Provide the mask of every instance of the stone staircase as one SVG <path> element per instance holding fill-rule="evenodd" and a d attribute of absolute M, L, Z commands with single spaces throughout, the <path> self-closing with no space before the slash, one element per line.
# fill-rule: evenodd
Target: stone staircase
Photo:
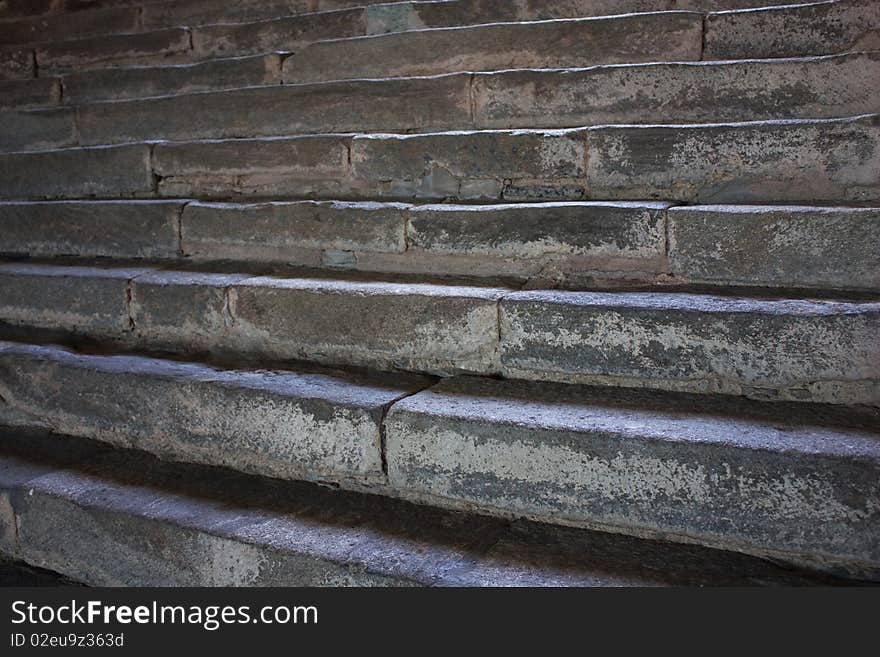
<path fill-rule="evenodd" d="M 464 585 L 816 584 L 880 579 L 880 2 L 843 0 L 773 6 L 769 0 L 446 0 L 386 3 L 345 0 L 4 0 L 0 7 L 0 553 L 88 584 Z"/>

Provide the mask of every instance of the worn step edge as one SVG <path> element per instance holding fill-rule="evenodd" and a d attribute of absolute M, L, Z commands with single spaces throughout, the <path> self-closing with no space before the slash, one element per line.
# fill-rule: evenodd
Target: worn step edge
<path fill-rule="evenodd" d="M 290 484 L 211 469 L 155 462 L 138 454 L 101 450 L 72 438 L 51 438 L 7 430 L 0 441 L 0 551 L 91 585 L 312 586 L 452 585 L 463 586 L 558 586 L 774 584 L 791 585 L 840 583 L 823 576 L 734 553 L 523 522 L 511 522 L 448 512 L 373 496 L 333 492 L 306 484 Z"/>
<path fill-rule="evenodd" d="M 668 292 L 515 292 L 502 288 L 203 273 L 159 270 L 8 264 L 0 266 L 0 319 L 13 326 L 55 331 L 149 349 L 198 354 L 246 354 L 260 357 L 405 370 L 444 375 L 464 373 L 499 374 L 515 378 L 738 395 L 764 399 L 880 406 L 880 303 L 748 298 Z"/>
<path fill-rule="evenodd" d="M 683 285 L 698 283 L 804 289 L 880 292 L 880 255 L 874 247 L 880 237 L 880 207 L 730 206 L 675 206 L 667 202 L 566 202 L 475 205 L 323 201 L 252 203 L 209 203 L 184 199 L 163 201 L 94 201 L 0 202 L 0 254 L 13 257 L 52 258 L 65 257 L 170 260 L 179 268 L 195 263 L 241 263 L 242 267 L 259 264 L 333 271 L 510 279 L 534 286 L 588 287 L 600 280 Z"/>

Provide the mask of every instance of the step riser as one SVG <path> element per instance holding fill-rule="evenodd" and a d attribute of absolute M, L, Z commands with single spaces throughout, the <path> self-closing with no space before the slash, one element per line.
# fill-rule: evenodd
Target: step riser
<path fill-rule="evenodd" d="M 5 434 L 0 445 L 0 529 L 0 553 L 66 574 L 74 580 L 90 585 L 313 586 L 448 585 L 457 586 L 568 586 L 828 584 L 838 580 L 735 553 L 525 522 L 515 522 L 437 510 L 381 498 L 327 491 L 316 487 L 241 476 L 231 472 L 161 463 L 130 453 L 114 453 L 77 444 L 80 453 L 69 454 L 75 439 Z"/>
<path fill-rule="evenodd" d="M 214 84 L 219 88 L 240 81 L 239 74 L 253 76 L 251 83 L 276 86 L 119 103 L 99 103 L 68 111 L 10 112 L 0 117 L 14 127 L 0 141 L 0 150 L 13 151 L 80 145 L 97 145 L 165 139 L 178 141 L 200 139 L 276 136 L 316 133 L 370 131 L 421 132 L 458 129 L 553 128 L 611 124 L 692 123 L 856 116 L 880 108 L 880 92 L 871 81 L 880 78 L 880 53 L 822 59 L 709 65 L 658 65 L 613 67 L 582 71 L 510 72 L 475 76 L 465 74 L 436 78 L 278 87 L 279 56 L 228 61 L 231 78 L 212 80 L 214 65 L 162 69 L 172 82 L 191 72 L 196 85 Z M 158 86 L 148 81 L 154 69 L 135 69 L 127 73 L 139 94 L 150 95 Z M 65 100 L 76 103 L 79 86 L 65 81 Z M 113 78 L 106 71 L 97 73 L 100 94 L 102 82 Z M 44 80 L 34 80 L 34 92 L 46 86 Z M 711 99 L 694 104 L 694 94 Z M 85 74 L 83 88 L 95 75 Z"/>
<path fill-rule="evenodd" d="M 817 2 L 800 6 L 771 8 L 754 11 L 732 12 L 709 15 L 706 20 L 704 59 L 734 59 L 742 57 L 786 57 L 809 52 L 815 54 L 831 54 L 861 49 L 875 49 L 880 47 L 880 6 L 872 0 L 844 0 L 837 2 Z"/>
<path fill-rule="evenodd" d="M 9 265 L 2 267 L 0 319 L 14 325 L 64 331 L 130 346 L 187 353 L 248 354 L 263 358 L 400 369 L 440 374 L 468 373 L 501 374 L 515 378 L 738 395 L 761 399 L 880 405 L 880 303 L 748 301 L 694 295 L 555 292 L 508 292 L 498 289 L 346 282 L 135 270 L 99 270 Z"/>
<path fill-rule="evenodd" d="M 880 404 L 880 304 L 866 304 L 858 315 L 825 315 L 823 305 L 783 308 L 770 315 L 759 302 L 740 301 L 732 309 L 724 303 L 694 298 L 692 305 L 674 309 L 654 306 L 659 297 L 634 295 L 632 307 L 616 307 L 614 294 L 527 292 L 507 295 L 501 304 L 501 360 L 503 373 L 508 377 L 578 383 L 647 387 L 693 392 L 741 395 L 761 399 L 811 400 L 842 404 Z"/>
<path fill-rule="evenodd" d="M 71 435 L 92 438 L 121 447 L 134 448 L 183 461 L 234 468 L 263 475 L 287 479 L 350 481 L 350 486 L 366 486 L 384 481 L 381 456 L 381 424 L 385 407 L 401 397 L 429 386 L 431 381 L 397 377 L 396 387 L 377 379 L 374 385 L 324 375 L 270 374 L 214 370 L 210 367 L 131 357 L 76 356 L 62 350 L 0 343 L 1 398 L 0 424 L 50 428 Z"/>
<path fill-rule="evenodd" d="M 781 451 L 780 444 L 855 440 L 852 432 L 822 434 L 822 430 L 806 430 L 790 443 L 791 435 L 776 429 L 756 440 L 776 450 L 755 457 L 759 445 L 736 444 L 753 430 L 746 421 L 708 428 L 672 412 L 663 418 L 622 409 L 565 408 L 565 391 L 501 384 L 516 396 L 497 396 L 499 391 L 453 381 L 397 403 L 389 413 L 386 432 L 390 485 L 426 497 L 509 511 L 544 520 L 611 527 L 637 527 L 740 549 L 822 555 L 834 559 L 846 554 L 870 571 L 878 561 L 878 510 L 877 461 Z M 615 417 L 631 429 L 616 436 L 608 429 Z M 876 453 L 876 437 L 865 433 L 866 447 Z"/>
<path fill-rule="evenodd" d="M 338 380 L 291 382 L 297 375 L 215 371 L 202 366 L 130 357 L 78 356 L 59 349 L 2 343 L 3 399 L 0 421 L 80 436 L 158 453 L 165 458 L 216 464 L 275 477 L 315 476 L 316 459 L 323 467 L 318 476 L 348 488 L 365 489 L 436 505 L 649 536 L 661 536 L 842 569 L 864 577 L 875 577 L 880 567 L 878 536 L 880 446 L 874 433 L 810 426 L 811 414 L 800 420 L 783 419 L 785 410 L 737 408 L 737 418 L 717 405 L 624 396 L 570 388 L 563 390 L 526 384 L 456 379 L 431 387 L 429 381 L 408 390 L 357 388 Z M 310 385 L 324 401 L 296 399 L 297 392 Z M 362 425 L 354 432 L 348 422 L 353 402 Z M 256 432 L 245 416 L 263 415 Z M 242 422 L 228 422 L 228 409 L 236 409 Z M 310 413 L 323 419 L 321 427 L 309 425 Z M 378 468 L 383 449 L 388 481 Z M 377 411 L 390 406 L 385 419 Z M 380 421 L 384 444 L 378 441 Z"/>
<path fill-rule="evenodd" d="M 614 200 L 666 199 L 694 203 L 717 203 L 865 201 L 880 199 L 880 125 L 876 114 L 851 119 L 682 126 L 608 126 L 564 131 L 472 132 L 419 135 L 335 135 L 266 139 L 143 144 L 0 155 L 0 196 L 11 199 L 145 196 L 219 198 L 234 196 L 386 200 L 581 200 L 591 198 Z"/>
<path fill-rule="evenodd" d="M 702 32 L 702 16 L 695 13 L 673 12 L 601 19 L 490 25 L 458 29 L 420 31 L 365 38 L 313 43 L 286 60 L 283 69 L 285 82 L 308 82 L 360 78 L 430 75 L 469 70 L 486 71 L 516 68 L 562 68 L 606 64 L 664 61 L 692 61 L 700 59 Z"/>
<path fill-rule="evenodd" d="M 40 258 L 64 256 L 161 259 L 179 263 L 228 261 L 357 271 L 479 277 L 508 277 L 519 281 L 546 282 L 573 288 L 595 285 L 596 278 L 730 285 L 880 291 L 880 258 L 874 246 L 880 239 L 880 210 L 869 208 L 834 208 L 778 206 L 697 206 L 669 208 L 666 203 L 551 203 L 460 206 L 325 202 L 299 202 L 244 205 L 172 201 L 72 202 L 0 203 L 0 254 Z"/>

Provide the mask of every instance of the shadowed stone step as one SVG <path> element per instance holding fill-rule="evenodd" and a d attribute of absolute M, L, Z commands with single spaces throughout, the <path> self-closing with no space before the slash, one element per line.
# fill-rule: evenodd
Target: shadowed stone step
<path fill-rule="evenodd" d="M 6 22 L 0 21 L 0 45 L 26 44 L 36 42 L 50 42 L 117 33 L 130 33 L 140 31 L 140 10 L 136 7 L 110 7 L 108 8 L 77 12 L 66 12 Z"/>
<path fill-rule="evenodd" d="M 579 270 L 656 270 L 664 257 L 665 203 L 549 203 L 494 205 L 422 205 L 307 201 L 249 205 L 188 203 L 181 218 L 183 252 L 196 260 L 231 260 L 253 262 L 296 263 L 307 266 L 326 266 L 331 251 L 351 253 L 351 268 L 369 271 L 412 272 L 493 276 L 532 276 L 550 267 L 574 277 Z"/>
<path fill-rule="evenodd" d="M 880 485 L 880 434 L 851 425 L 852 416 L 839 412 L 775 404 L 759 405 L 683 396 L 678 397 L 464 378 L 449 380 L 394 405 L 388 415 L 386 432 L 389 484 L 426 500 L 545 520 L 667 536 L 797 561 L 811 560 L 876 578 L 880 573 Z"/>
<path fill-rule="evenodd" d="M 304 373 L 220 370 L 205 365 L 131 356 L 79 355 L 64 349 L 0 342 L 0 398 L 0 423 L 46 428 L 59 433 L 92 438 L 119 446 L 136 448 L 175 460 L 225 466 L 284 479 L 352 480 L 353 485 L 366 485 L 383 480 L 381 449 L 381 424 L 386 407 L 399 398 L 428 386 L 431 381 L 397 376 L 392 384 L 390 379 Z"/>
<path fill-rule="evenodd" d="M 880 49 L 880 5 L 874 0 L 832 0 L 799 5 L 770 7 L 751 10 L 723 12 L 709 15 L 706 20 L 704 59 L 713 59 L 751 57 L 784 57 L 811 54 L 831 54 L 856 50 Z"/>
<path fill-rule="evenodd" d="M 43 107 L 56 105 L 61 102 L 61 92 L 60 79 L 54 78 L 35 78 L 23 80 L 0 80 L 0 109 L 23 109 L 31 107 Z"/>
<path fill-rule="evenodd" d="M 744 299 L 690 294 L 558 292 L 511 292 L 501 302 L 501 360 L 503 373 L 510 377 L 580 383 L 649 387 L 704 393 L 715 392 L 768 399 L 880 405 L 880 303 Z"/>
<path fill-rule="evenodd" d="M 12 198 L 115 197 L 153 195 L 155 185 L 150 163 L 150 147 L 144 143 L 113 147 L 79 148 L 38 152 L 28 152 L 0 155 L 0 197 Z"/>
<path fill-rule="evenodd" d="M 32 51 L 24 49 L 0 49 L 0 80 L 10 80 L 27 79 L 35 77 L 35 59 Z"/>
<path fill-rule="evenodd" d="M 13 325 L 49 329 L 62 329 L 78 334 L 101 337 L 116 337 L 130 330 L 131 324 L 128 308 L 128 285 L 132 278 L 150 270 L 144 269 L 115 269 L 84 267 L 69 267 L 20 264 L 0 264 L 0 320 Z"/>
<path fill-rule="evenodd" d="M 305 82 L 354 78 L 377 78 L 395 76 L 430 75 L 445 72 L 518 68 L 564 68 L 596 64 L 627 63 L 663 60 L 700 60 L 702 15 L 680 11 L 611 17 L 537 22 L 509 23 L 403 32 L 386 35 L 312 43 L 284 62 L 284 82 Z"/>
<path fill-rule="evenodd" d="M 75 111 L 70 108 L 58 108 L 22 112 L 12 111 L 0 112 L 0 123 L 5 127 L 0 137 L 0 151 L 7 152 L 50 149 L 77 146 L 78 138 L 75 122 Z"/>
<path fill-rule="evenodd" d="M 471 126 L 470 76 L 465 75 L 420 79 L 398 79 L 379 82 L 358 81 L 328 84 L 272 86 L 121 102 L 97 103 L 77 108 L 82 144 L 105 144 L 153 139 L 184 140 L 344 132 L 452 130 Z M 25 122 L 34 112 L 17 115 Z M 26 140 L 30 135 L 24 135 L 17 140 Z"/>
<path fill-rule="evenodd" d="M 880 303 L 869 302 L 751 299 L 678 293 L 516 292 L 490 288 L 201 273 L 11 264 L 0 266 L 0 319 L 13 325 L 61 331 L 156 350 L 192 353 L 243 354 L 267 358 L 419 371 L 444 375 L 457 372 L 498 373 L 515 378 L 740 395 L 761 399 L 880 405 Z"/>
<path fill-rule="evenodd" d="M 418 134 L 316 135 L 292 137 L 164 143 L 0 154 L 0 193 L 7 198 L 60 198 L 140 196 L 227 198 L 233 195 L 391 200 L 576 200 L 590 198 L 629 200 L 658 199 L 712 203 L 868 201 L 880 198 L 880 129 L 877 114 L 843 119 L 648 126 L 608 126 L 563 130 L 471 131 Z"/>
<path fill-rule="evenodd" d="M 880 114 L 847 119 L 820 121 L 775 121 L 735 124 L 672 126 L 606 126 L 589 132 L 589 161 L 586 175 L 591 196 L 602 198 L 672 198 L 683 201 L 715 203 L 777 201 L 826 201 L 841 200 L 866 201 L 880 199 Z"/>
<path fill-rule="evenodd" d="M 880 208 L 830 208 L 783 206 L 704 206 L 671 208 L 668 213 L 670 271 L 691 280 L 732 283 L 880 290 Z"/>
<path fill-rule="evenodd" d="M 415 370 L 429 373 L 498 372 L 498 301 L 506 290 L 476 287 L 292 278 L 254 277 L 244 274 L 218 274 L 140 269 L 107 269 L 42 265 L 0 264 L 0 320 L 15 326 L 31 326 L 176 352 L 195 353 L 250 354 L 268 358 Z"/>
<path fill-rule="evenodd" d="M 481 75 L 457 74 L 447 76 L 262 87 L 192 94 L 126 102 L 96 103 L 77 108 L 77 124 L 81 144 L 106 144 L 153 139 L 181 140 L 292 135 L 302 133 L 406 131 L 424 132 L 468 128 L 501 128 L 572 127 L 618 123 L 697 122 L 705 121 L 852 116 L 880 109 L 880 91 L 870 82 L 880 77 L 880 53 L 861 53 L 839 57 L 719 63 L 629 65 L 558 71 L 513 71 Z M 133 72 L 140 78 L 168 72 L 168 84 L 181 84 L 192 75 L 196 84 L 212 84 L 203 65 L 100 71 L 82 74 L 84 81 L 96 75 L 108 81 Z M 33 112 L 10 116 L 30 129 L 14 139 L 17 145 L 44 136 L 27 122 L 43 115 Z M 210 64 L 248 62 L 246 73 L 256 85 L 266 74 L 262 61 L 250 58 Z M 148 94 L 157 87 L 146 82 L 137 93 Z M 694 93 L 707 97 L 705 102 L 694 103 Z"/>
<path fill-rule="evenodd" d="M 32 257 L 69 255 L 87 257 L 130 257 L 159 258 L 176 257 L 179 252 L 179 231 L 180 217 L 184 204 L 176 201 L 63 201 L 48 202 L 0 203 L 0 253 L 27 255 Z"/>
<path fill-rule="evenodd" d="M 785 584 L 832 583 L 837 580 L 737 553 L 519 521 L 513 522 L 444 511 L 368 495 L 330 491 L 312 484 L 297 484 L 240 475 L 227 471 L 161 462 L 130 452 L 110 451 L 69 438 L 51 439 L 38 435 L 7 431 L 0 440 L 0 493 L 3 499 L 0 548 L 4 554 L 64 573 L 78 581 L 93 585 L 312 586 L 452 585 L 461 586 L 573 586 Z"/>
<path fill-rule="evenodd" d="M 214 60 L 193 64 L 184 64 L 172 66 L 136 67 L 117 69 L 102 69 L 64 75 L 64 98 L 66 103 L 77 104 L 98 100 L 169 95 L 179 93 L 280 84 L 281 57 L 277 54 Z"/>

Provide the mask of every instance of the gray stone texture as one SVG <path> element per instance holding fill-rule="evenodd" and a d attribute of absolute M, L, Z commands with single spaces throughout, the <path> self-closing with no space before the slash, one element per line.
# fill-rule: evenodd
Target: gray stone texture
<path fill-rule="evenodd" d="M 253 56 L 211 60 L 204 62 L 166 66 L 144 66 L 115 69 L 102 69 L 72 73 L 64 77 L 64 97 L 66 103 L 77 104 L 94 101 L 159 96 L 223 89 L 280 84 L 281 55 L 275 54 Z"/>
<path fill-rule="evenodd" d="M 59 104 L 61 96 L 60 80 L 55 78 L 45 78 L 21 80 L 3 80 L 0 75 L 0 109 L 21 109 L 51 106 Z"/>
<path fill-rule="evenodd" d="M 0 202 L 0 253 L 36 257 L 71 256 L 124 258 L 129 257 L 160 258 L 176 257 L 179 249 L 178 226 L 183 204 L 171 201 L 63 201 L 59 202 Z"/>
<path fill-rule="evenodd" d="M 501 303 L 501 362 L 506 376 L 567 382 L 662 388 L 704 393 L 717 392 L 769 399 L 783 399 L 841 404 L 880 404 L 880 304 L 831 301 L 764 300 L 689 294 L 559 292 L 545 291 L 509 293 Z"/>
<path fill-rule="evenodd" d="M 693 399 L 648 398 L 599 390 L 464 378 L 449 380 L 392 406 L 387 422 L 388 473 L 391 485 L 434 500 L 544 520 L 668 536 L 733 549 L 787 556 L 808 554 L 828 562 L 848 562 L 857 570 L 875 570 L 880 562 L 878 522 L 880 443 L 875 432 L 814 426 L 809 416 L 779 408 L 775 417 L 750 417 L 748 408 L 701 403 Z"/>
<path fill-rule="evenodd" d="M 130 279 L 144 272 L 138 269 L 105 269 L 90 267 L 68 267 L 20 264 L 0 264 L 0 320 L 9 324 L 44 329 L 59 329 L 92 337 L 114 337 L 129 329 L 130 324 L 126 300 L 126 290 Z"/>
<path fill-rule="evenodd" d="M 591 197 L 629 199 L 662 198 L 689 202 L 726 203 L 821 201 L 868 201 L 880 198 L 880 116 L 874 114 L 855 118 L 811 121 L 801 120 L 730 124 L 667 126 L 609 126 L 589 130 L 589 162 L 586 175 Z"/>
<path fill-rule="evenodd" d="M 0 392 L 4 402 L 0 417 L 25 422 L 60 433 L 95 439 L 118 446 L 139 449 L 175 460 L 221 466 L 287 479 L 354 480 L 363 484 L 383 480 L 380 446 L 383 409 L 396 399 L 416 390 L 412 381 L 401 381 L 397 387 L 379 381 L 371 385 L 337 376 L 310 373 L 221 370 L 202 365 L 131 356 L 78 355 L 63 349 L 0 342 Z"/>
<path fill-rule="evenodd" d="M 419 284 L 365 283 L 329 280 L 253 278 L 231 287 L 230 305 L 236 344 L 268 357 L 299 359 L 321 362 L 405 369 L 442 374 L 458 372 L 490 373 L 497 371 L 497 302 L 504 290 Z"/>
<path fill-rule="evenodd" d="M 726 284 L 730 283 L 848 289 L 880 290 L 880 210 L 873 208 L 770 206 L 700 206 L 672 208 L 669 212 L 669 255 L 671 272 L 686 279 Z"/>
<path fill-rule="evenodd" d="M 711 14 L 706 18 L 704 59 L 727 59 L 751 57 L 779 57 L 830 54 L 861 50 L 874 50 L 880 48 L 880 5 L 873 0 L 832 0 L 826 1 Z"/>
<path fill-rule="evenodd" d="M 356 78 L 397 77 L 460 71 L 485 71 L 515 68 L 563 68 L 598 64 L 629 63 L 663 60 L 696 60 L 700 59 L 702 16 L 695 13 L 672 12 L 605 18 L 523 23 L 504 23 L 435 30 L 400 32 L 385 35 L 312 43 L 284 62 L 284 82 L 307 82 Z"/>
<path fill-rule="evenodd" d="M 150 163 L 150 146 L 142 144 L 121 146 L 89 148 L 77 148 L 39 152 L 24 152 L 9 154 L 0 154 L 0 197 L 7 199 L 48 198 L 126 197 L 152 195 L 154 186 L 153 176 Z"/>

